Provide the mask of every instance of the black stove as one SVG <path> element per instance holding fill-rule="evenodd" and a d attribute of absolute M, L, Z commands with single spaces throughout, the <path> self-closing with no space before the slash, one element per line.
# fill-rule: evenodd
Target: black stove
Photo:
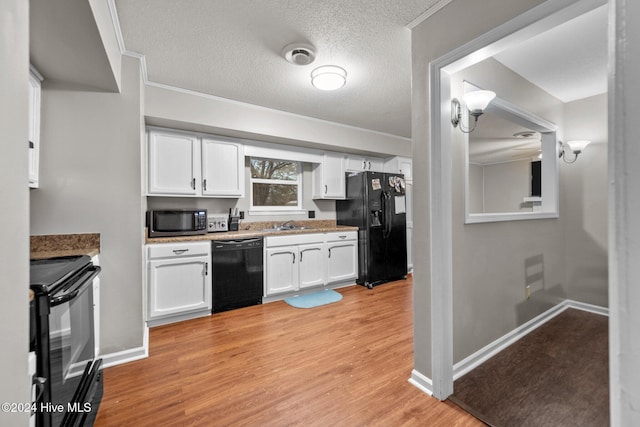
<path fill-rule="evenodd" d="M 100 267 L 93 265 L 90 257 L 84 255 L 31 260 L 30 277 L 30 287 L 34 294 L 34 300 L 32 304 L 30 325 L 31 333 L 30 350 L 36 352 L 36 425 L 45 427 L 54 426 L 91 426 L 95 419 L 102 394 L 101 359 L 96 360 L 94 321 L 94 293 L 93 279 L 100 273 Z"/>

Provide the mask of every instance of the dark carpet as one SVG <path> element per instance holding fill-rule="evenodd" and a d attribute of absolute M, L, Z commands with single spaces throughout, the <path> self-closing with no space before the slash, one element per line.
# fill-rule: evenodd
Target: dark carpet
<path fill-rule="evenodd" d="M 489 425 L 497 427 L 560 426 L 600 427 L 609 425 L 608 329 L 608 317 L 573 309 L 568 309 L 454 382 L 454 394 L 448 399 Z"/>

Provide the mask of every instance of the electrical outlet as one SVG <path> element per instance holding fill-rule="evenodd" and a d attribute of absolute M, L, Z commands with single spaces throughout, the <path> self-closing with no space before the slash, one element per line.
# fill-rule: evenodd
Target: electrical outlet
<path fill-rule="evenodd" d="M 315 211 L 313 210 L 309 210 L 308 213 L 308 218 L 315 218 Z"/>
<path fill-rule="evenodd" d="M 530 299 L 531 293 L 531 291 L 530 286 L 526 286 L 526 299 Z"/>
<path fill-rule="evenodd" d="M 240 211 L 239 214 L 240 219 L 244 219 L 245 218 L 244 211 Z"/>

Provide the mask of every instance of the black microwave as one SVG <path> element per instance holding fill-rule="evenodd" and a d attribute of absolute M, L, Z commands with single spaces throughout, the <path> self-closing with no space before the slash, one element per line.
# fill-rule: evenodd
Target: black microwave
<path fill-rule="evenodd" d="M 203 235 L 207 233 L 207 210 L 191 210 L 183 209 L 181 210 L 152 210 L 147 212 L 147 224 L 149 237 L 163 237 L 180 236 Z"/>

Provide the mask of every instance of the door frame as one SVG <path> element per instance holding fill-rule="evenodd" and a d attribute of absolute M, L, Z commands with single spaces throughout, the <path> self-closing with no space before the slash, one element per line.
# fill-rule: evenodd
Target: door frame
<path fill-rule="evenodd" d="M 452 229 L 452 163 L 451 140 L 451 92 L 450 75 L 492 56 L 497 52 L 598 7 L 607 4 L 607 0 L 560 0 L 545 2 L 442 56 L 429 64 L 429 82 L 430 88 L 429 113 L 430 117 L 429 144 L 431 155 L 428 162 L 429 172 L 429 201 L 431 216 L 430 226 L 431 244 L 430 256 L 431 310 L 432 392 L 437 399 L 444 400 L 453 393 L 453 252 Z"/>

